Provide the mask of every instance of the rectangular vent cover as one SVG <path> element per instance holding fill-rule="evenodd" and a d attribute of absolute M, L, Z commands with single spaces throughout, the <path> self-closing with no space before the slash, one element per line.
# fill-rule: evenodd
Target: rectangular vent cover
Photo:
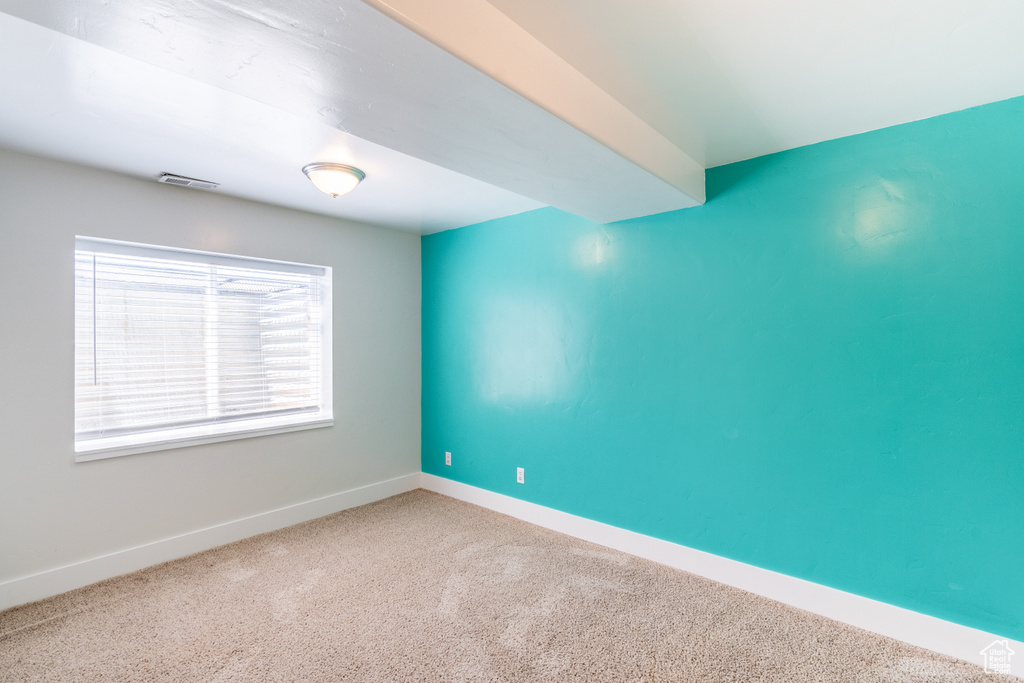
<path fill-rule="evenodd" d="M 168 173 L 164 173 L 159 177 L 158 182 L 187 187 L 202 189 L 214 189 L 218 187 L 219 183 L 182 176 Z"/>

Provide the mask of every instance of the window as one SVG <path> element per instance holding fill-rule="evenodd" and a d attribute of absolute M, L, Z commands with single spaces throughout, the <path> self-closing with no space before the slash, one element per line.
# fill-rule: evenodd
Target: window
<path fill-rule="evenodd" d="M 234 438 L 332 425 L 331 336 L 331 268 L 77 237 L 75 255 L 75 452 L 79 461 Z"/>

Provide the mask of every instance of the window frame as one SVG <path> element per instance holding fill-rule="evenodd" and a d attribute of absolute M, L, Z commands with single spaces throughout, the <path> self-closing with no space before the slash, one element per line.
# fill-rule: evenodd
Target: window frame
<path fill-rule="evenodd" d="M 170 260 L 185 260 L 208 264 L 244 267 L 249 263 L 254 269 L 299 272 L 317 272 L 321 278 L 320 365 L 320 409 L 315 412 L 300 412 L 269 417 L 253 418 L 116 435 L 79 441 L 77 432 L 74 436 L 75 462 L 83 462 L 142 453 L 333 426 L 333 334 L 332 267 L 286 261 L 82 236 L 75 236 L 75 254 L 84 248 L 94 252 L 127 255 L 143 255 L 150 259 L 160 253 Z M 73 405 L 77 419 L 78 404 L 77 387 L 75 383 Z M 77 328 L 75 328 L 76 347 L 73 353 L 73 361 L 77 368 Z M 77 300 L 74 305 L 77 320 L 78 306 Z M 73 278 L 77 295 L 77 280 Z"/>

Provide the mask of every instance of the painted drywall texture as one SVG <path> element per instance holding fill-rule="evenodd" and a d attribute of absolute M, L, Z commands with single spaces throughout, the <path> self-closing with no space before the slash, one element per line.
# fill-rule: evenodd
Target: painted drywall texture
<path fill-rule="evenodd" d="M 424 471 L 1013 638 L 1024 638 L 1024 312 L 1024 102 L 1022 98 L 708 170 L 706 206 L 603 226 L 549 208 L 423 238 L 423 467 Z M 516 485 L 516 467 L 526 467 L 526 484 Z"/>
<path fill-rule="evenodd" d="M 419 471 L 420 292 L 419 241 L 417 236 L 198 191 L 172 187 L 0 149 L 0 407 L 0 583 Z M 334 427 L 267 436 L 75 464 L 73 448 L 73 255 L 75 234 L 333 266 Z"/>

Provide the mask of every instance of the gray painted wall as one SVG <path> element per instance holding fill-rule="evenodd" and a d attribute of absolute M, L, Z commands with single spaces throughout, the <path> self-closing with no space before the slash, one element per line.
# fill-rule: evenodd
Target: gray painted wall
<path fill-rule="evenodd" d="M 197 191 L 168 186 L 0 149 L 0 583 L 227 522 L 412 473 L 420 470 L 420 243 L 419 236 Z M 73 451 L 73 254 L 75 234 L 333 266 L 334 292 L 334 427 L 211 444 L 76 464 Z"/>

